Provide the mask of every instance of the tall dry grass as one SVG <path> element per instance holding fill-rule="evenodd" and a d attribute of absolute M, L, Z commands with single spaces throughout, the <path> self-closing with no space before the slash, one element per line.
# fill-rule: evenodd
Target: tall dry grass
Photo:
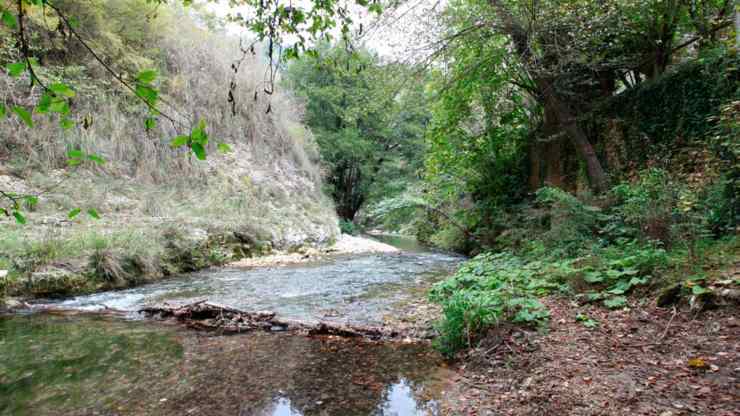
<path fill-rule="evenodd" d="M 161 104 L 161 110 L 179 121 L 173 124 L 160 117 L 156 128 L 148 132 L 144 126 L 147 109 L 113 81 L 91 75 L 101 73 L 99 65 L 89 60 L 74 66 L 41 69 L 46 76 L 63 78 L 78 91 L 72 110 L 77 120 L 92 119 L 89 129 L 79 125 L 67 131 L 62 130 L 54 117 L 34 115 L 35 127 L 29 128 L 13 117 L 0 121 L 0 176 L 5 171 L 23 179 L 29 188 L 43 192 L 38 215 L 64 216 L 69 208 L 96 207 L 106 219 L 106 228 L 116 221 L 147 227 L 158 222 L 196 222 L 200 226 L 237 226 L 245 224 L 268 230 L 275 240 L 293 243 L 303 238 L 334 236 L 336 221 L 331 203 L 321 192 L 317 147 L 310 132 L 302 124 L 303 111 L 298 102 L 279 89 L 270 95 L 264 93 L 266 64 L 259 49 L 255 55 L 248 54 L 235 74 L 231 65 L 241 57 L 238 39 L 212 33 L 201 27 L 184 10 L 170 10 L 160 14 L 158 28 L 163 28 L 156 38 L 161 77 L 157 81 L 166 104 Z M 198 161 L 185 149 L 174 150 L 168 145 L 172 137 L 186 133 L 200 119 L 206 120 L 211 141 L 207 162 Z M 30 89 L 25 81 L 10 78 L 2 73 L 0 77 L 0 102 L 31 105 L 40 93 L 38 87 Z M 102 156 L 107 162 L 102 167 L 91 163 L 72 169 L 67 166 L 67 152 L 73 148 Z M 226 155 L 218 155 L 216 142 L 229 143 L 235 151 Z M 227 100 L 229 87 L 233 81 L 236 114 Z"/>

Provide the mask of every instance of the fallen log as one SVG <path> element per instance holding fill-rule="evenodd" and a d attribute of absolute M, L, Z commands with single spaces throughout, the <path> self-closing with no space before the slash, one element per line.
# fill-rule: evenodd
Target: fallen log
<path fill-rule="evenodd" d="M 204 300 L 184 305 L 160 305 L 141 308 L 138 312 L 151 317 L 156 317 L 160 319 L 173 319 L 197 330 L 213 331 L 225 334 L 232 334 L 248 332 L 258 330 L 275 332 L 290 331 L 297 331 L 312 335 L 330 335 L 344 337 L 360 337 L 375 340 L 389 340 L 405 337 L 398 331 L 383 327 L 361 326 L 326 321 L 312 322 L 284 319 L 277 317 L 275 313 L 267 311 L 250 312 L 208 302 Z"/>

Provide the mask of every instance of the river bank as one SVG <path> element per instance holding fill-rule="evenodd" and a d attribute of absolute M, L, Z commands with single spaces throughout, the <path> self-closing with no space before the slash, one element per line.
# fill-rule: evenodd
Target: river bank
<path fill-rule="evenodd" d="M 187 273 L 191 273 L 215 266 L 234 268 L 274 267 L 316 262 L 339 256 L 368 253 L 398 253 L 398 248 L 367 238 L 341 234 L 337 239 L 322 243 L 312 243 L 288 249 L 276 249 L 268 242 L 262 241 L 243 231 L 229 233 L 209 234 L 205 232 L 177 233 L 173 232 L 168 234 L 169 241 L 165 243 L 169 251 L 159 257 L 141 258 L 135 253 L 131 255 L 110 251 L 95 251 L 86 263 L 85 259 L 73 258 L 58 262 L 22 276 L 18 274 L 9 276 L 6 270 L 0 277 L 5 295 L 5 303 L 10 307 L 19 305 L 18 300 L 37 298 L 49 298 L 78 295 L 134 287 Z M 4 300 L 0 296 L 0 306 Z"/>

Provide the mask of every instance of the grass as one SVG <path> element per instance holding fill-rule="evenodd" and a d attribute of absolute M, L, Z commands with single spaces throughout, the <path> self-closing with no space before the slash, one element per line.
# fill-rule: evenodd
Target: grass
<path fill-rule="evenodd" d="M 301 121 L 302 106 L 280 89 L 271 95 L 261 94 L 266 66 L 258 49 L 256 56 L 247 56 L 236 74 L 230 68 L 239 47 L 238 40 L 204 31 L 186 14 L 168 9 L 150 23 L 160 77 L 156 80 L 165 99 L 174 105 L 163 109 L 187 124 L 193 120 L 205 119 L 211 141 L 207 161 L 198 161 L 183 151 L 170 149 L 169 139 L 184 132 L 161 119 L 151 132 L 144 129 L 145 108 L 130 97 L 113 91 L 94 63 L 79 56 L 71 72 L 69 62 L 55 68 L 53 57 L 45 60 L 44 75 L 61 76 L 77 91 L 73 112 L 75 119 L 92 118 L 92 124 L 85 128 L 80 125 L 65 131 L 59 129 L 57 120 L 36 114 L 32 129 L 12 117 L 0 121 L 0 155 L 4 155 L 0 169 L 14 191 L 40 193 L 39 204 L 27 213 L 28 224 L 22 227 L 8 222 L 0 222 L 0 269 L 9 271 L 13 282 L 27 281 L 33 272 L 61 268 L 91 283 L 87 286 L 73 278 L 65 293 L 97 287 L 136 284 L 141 276 L 153 277 L 193 270 L 226 261 L 235 253 L 255 254 L 270 246 L 277 247 L 299 244 L 296 240 L 331 241 L 338 231 L 332 203 L 322 194 L 316 143 Z M 27 85 L 0 72 L 0 102 L 14 102 L 16 96 L 27 96 Z M 228 236 L 235 230 L 254 230 L 267 244 L 235 250 Z M 101 156 L 107 162 L 101 166 L 87 162 L 73 169 L 67 165 L 67 152 L 73 149 Z M 237 114 L 224 97 L 232 80 L 238 86 L 233 92 Z M 219 155 L 215 143 L 227 142 L 233 152 Z M 97 221 L 83 214 L 92 207 L 103 217 Z M 67 219 L 67 213 L 79 207 L 84 213 L 72 220 Z M 16 284 L 11 288 L 18 294 L 26 294 L 24 285 Z M 104 2 L 95 7 L 115 7 L 118 2 Z M 0 59 L 12 50 L 0 46 Z M 175 239 L 169 228 L 182 231 Z M 104 56 L 107 45 L 97 45 Z M 194 240 L 188 236 L 194 233 L 202 236 Z"/>

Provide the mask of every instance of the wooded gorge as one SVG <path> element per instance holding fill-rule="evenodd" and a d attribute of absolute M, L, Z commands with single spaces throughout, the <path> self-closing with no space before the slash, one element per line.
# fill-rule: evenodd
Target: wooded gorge
<path fill-rule="evenodd" d="M 308 261 L 330 261 L 332 253 L 355 255 L 364 249 L 334 249 L 358 234 L 410 236 L 431 250 L 468 256 L 452 274 L 428 283 L 410 315 L 424 322 L 424 332 L 442 357 L 459 365 L 453 389 L 459 399 L 441 399 L 436 414 L 723 415 L 737 413 L 740 358 L 737 315 L 740 293 L 740 2 L 733 0 L 569 0 L 329 1 L 233 0 L 229 2 L 177 0 L 0 0 L 0 289 L 0 305 L 132 287 L 216 266 L 245 264 L 249 267 Z M 311 401 L 294 414 L 320 414 Z M 349 305 L 368 300 L 355 294 L 336 304 Z M 396 264 L 382 255 L 373 261 Z"/>

